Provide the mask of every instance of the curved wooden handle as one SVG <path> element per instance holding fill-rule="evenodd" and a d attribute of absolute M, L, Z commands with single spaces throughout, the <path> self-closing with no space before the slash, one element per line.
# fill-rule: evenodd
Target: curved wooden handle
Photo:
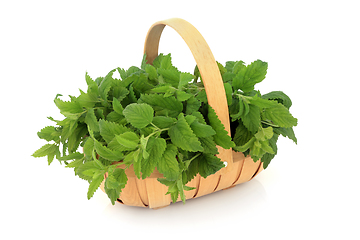
<path fill-rule="evenodd" d="M 230 124 L 227 101 L 226 95 L 221 75 L 214 57 L 208 45 L 203 37 L 195 27 L 185 20 L 176 18 L 166 20 L 157 22 L 151 26 L 147 34 L 145 42 L 144 52 L 147 56 L 147 61 L 150 65 L 158 55 L 158 50 L 160 38 L 163 30 L 165 26 L 170 26 L 183 38 L 191 51 L 199 69 L 203 81 L 209 104 L 214 109 L 229 135 L 230 135 Z M 223 161 L 227 162 L 226 170 L 231 170 L 233 162 L 232 157 L 232 149 L 224 149 L 218 146 L 219 152 L 218 157 Z"/>

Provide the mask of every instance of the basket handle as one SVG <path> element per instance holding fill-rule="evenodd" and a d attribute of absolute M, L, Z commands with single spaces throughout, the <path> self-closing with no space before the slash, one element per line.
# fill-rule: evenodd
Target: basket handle
<path fill-rule="evenodd" d="M 163 30 L 165 26 L 169 26 L 175 30 L 184 40 L 190 49 L 192 53 L 201 74 L 208 100 L 209 105 L 214 109 L 229 135 L 230 135 L 230 124 L 228 108 L 226 95 L 221 75 L 214 57 L 208 45 L 203 37 L 195 27 L 185 20 L 178 18 L 174 18 L 157 22 L 150 27 L 146 37 L 144 51 L 148 63 L 152 64 L 153 60 L 158 56 L 158 50 L 160 38 Z M 233 162 L 232 155 L 232 149 L 224 149 L 218 146 L 219 153 L 218 156 L 222 161 L 227 162 L 226 170 L 231 170 Z"/>

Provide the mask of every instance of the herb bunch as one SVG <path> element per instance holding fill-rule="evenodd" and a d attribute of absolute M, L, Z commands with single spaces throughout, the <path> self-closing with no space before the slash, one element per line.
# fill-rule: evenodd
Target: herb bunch
<path fill-rule="evenodd" d="M 208 104 L 205 90 L 197 66 L 193 74 L 182 72 L 172 65 L 170 54 L 166 55 L 160 54 L 151 65 L 146 63 L 145 55 L 140 68 L 134 66 L 126 70 L 119 68 L 112 70 L 104 77 L 93 79 L 86 73 L 85 77 L 88 87 L 86 92 L 80 90 L 79 97 L 69 96 L 71 101 L 64 101 L 59 98 L 63 95 L 58 94 L 54 101 L 65 119 L 61 120 L 50 118 L 57 126 L 48 126 L 38 131 L 38 137 L 49 142 L 34 152 L 33 157 L 47 157 L 49 165 L 55 159 L 64 162 L 67 168 L 73 168 L 77 176 L 89 182 L 87 197 L 90 199 L 108 174 L 104 186 L 105 191 L 113 205 L 118 198 L 128 179 L 124 169 L 117 166 L 133 167 L 135 174 L 139 179 L 149 177 L 156 168 L 164 176 L 157 181 L 168 186 L 168 192 L 175 203 L 179 196 L 185 202 L 184 191 L 191 190 L 186 184 L 198 174 L 205 178 L 223 168 L 225 164 L 215 155 L 218 154 L 217 146 L 242 152 L 246 155 L 250 154 L 254 161 L 262 160 L 265 169 L 277 152 L 276 142 L 280 134 L 297 142 L 292 126 L 297 126 L 297 120 L 288 112 L 292 102 L 289 97 L 280 91 L 273 92 L 263 95 L 254 90 L 254 85 L 264 80 L 267 69 L 267 63 L 258 60 L 246 66 L 243 61 L 227 62 L 225 66 L 218 64 L 224 83 L 230 113 L 232 137 L 229 136 L 215 112 Z M 115 71 L 119 72 L 121 79 L 117 79 L 112 76 Z M 79 147 L 83 147 L 83 153 L 79 151 Z"/>

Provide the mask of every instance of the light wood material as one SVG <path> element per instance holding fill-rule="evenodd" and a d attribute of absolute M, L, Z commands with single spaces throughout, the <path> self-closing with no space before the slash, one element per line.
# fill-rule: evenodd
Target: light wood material
<path fill-rule="evenodd" d="M 149 30 L 146 38 L 144 51 L 147 55 L 147 60 L 150 65 L 158 55 L 158 50 L 160 38 L 165 26 L 170 26 L 178 32 L 187 44 L 191 51 L 197 64 L 203 80 L 209 103 L 214 109 L 230 136 L 230 122 L 226 97 L 222 79 L 216 62 L 209 47 L 204 39 L 198 31 L 189 23 L 181 19 L 175 18 L 158 22 L 151 26 Z M 197 189 L 185 192 L 186 199 L 190 199 L 206 195 L 219 190 L 226 189 L 250 180 L 263 170 L 263 166 L 260 160 L 255 163 L 250 156 L 245 157 L 242 153 L 235 152 L 230 149 L 224 149 L 218 146 L 219 153 L 218 156 L 221 160 L 227 162 L 227 167 L 210 176 L 205 179 L 198 174 L 198 175 L 186 185 Z M 156 180 L 160 178 L 164 176 L 155 169 L 153 173 L 146 179 L 138 179 L 135 175 L 132 167 L 125 169 L 124 165 L 118 166 L 124 169 L 128 177 L 128 182 L 120 196 L 120 200 L 126 205 L 146 207 L 157 209 L 170 205 L 171 201 L 170 194 L 166 195 L 168 188 Z M 104 183 L 102 183 L 101 188 L 104 192 Z M 176 201 L 181 201 L 179 197 Z"/>
<path fill-rule="evenodd" d="M 245 158 L 244 161 L 240 174 L 239 178 L 235 181 L 234 185 L 246 182 L 252 179 L 254 175 L 260 171 L 260 169 L 261 161 L 254 162 L 252 158 L 248 156 L 248 157 Z"/>
<path fill-rule="evenodd" d="M 145 205 L 141 199 L 140 195 L 139 195 L 141 191 L 139 191 L 138 187 L 137 189 L 136 178 L 131 177 L 133 178 L 129 178 L 127 183 L 120 196 L 120 200 L 126 205 L 144 207 Z"/>
<path fill-rule="evenodd" d="M 249 156 L 245 158 L 243 154 L 238 152 L 232 152 L 234 161 L 233 169 L 224 174 L 219 172 L 209 176 L 205 179 L 198 174 L 194 179 L 187 184 L 187 186 L 196 188 L 195 190 L 185 191 L 186 200 L 206 195 L 216 191 L 230 188 L 242 183 L 249 181 L 254 178 L 257 174 L 263 170 L 262 164 L 260 161 L 254 162 Z M 167 191 L 167 187 L 156 180 L 161 174 L 155 170 L 151 176 L 145 179 L 138 179 L 133 172 L 132 173 L 130 168 L 125 171 L 128 177 L 128 182 L 125 188 L 123 189 L 119 199 L 126 205 L 152 208 L 157 209 L 170 205 L 172 201 L 170 195 L 165 195 Z M 104 181 L 100 187 L 105 193 L 104 186 Z M 179 197 L 176 201 L 181 201 Z M 121 164 L 119 167 L 124 168 Z M 104 177 L 108 177 L 106 173 Z"/>

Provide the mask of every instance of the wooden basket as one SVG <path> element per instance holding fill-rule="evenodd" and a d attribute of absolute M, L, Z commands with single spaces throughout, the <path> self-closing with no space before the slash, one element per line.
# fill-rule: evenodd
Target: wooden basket
<path fill-rule="evenodd" d="M 150 65 L 158 55 L 158 48 L 161 35 L 165 26 L 170 26 L 182 37 L 189 47 L 198 66 L 204 85 L 209 103 L 215 111 L 223 124 L 230 135 L 230 123 L 226 96 L 221 75 L 214 57 L 208 45 L 205 40 L 195 27 L 183 19 L 175 18 L 154 23 L 150 28 L 146 36 L 144 52 L 147 54 L 147 60 Z M 187 186 L 197 188 L 190 191 L 185 191 L 186 199 L 190 199 L 202 196 L 220 190 L 230 188 L 238 184 L 249 181 L 257 175 L 263 168 L 261 161 L 254 162 L 249 156 L 245 158 L 242 153 L 232 151 L 231 149 L 224 149 L 218 146 L 219 153 L 217 156 L 225 163 L 226 167 L 205 179 L 198 174 Z M 122 191 L 118 201 L 126 205 L 153 208 L 160 208 L 170 205 L 171 201 L 170 195 L 165 195 L 169 188 L 156 180 L 164 176 L 156 170 L 146 179 L 138 179 L 135 175 L 133 168 L 131 167 L 125 170 L 128 180 L 126 187 Z M 100 187 L 104 192 L 104 181 Z M 126 167 L 124 165 L 120 165 L 121 169 Z M 179 197 L 177 201 L 181 201 Z"/>

